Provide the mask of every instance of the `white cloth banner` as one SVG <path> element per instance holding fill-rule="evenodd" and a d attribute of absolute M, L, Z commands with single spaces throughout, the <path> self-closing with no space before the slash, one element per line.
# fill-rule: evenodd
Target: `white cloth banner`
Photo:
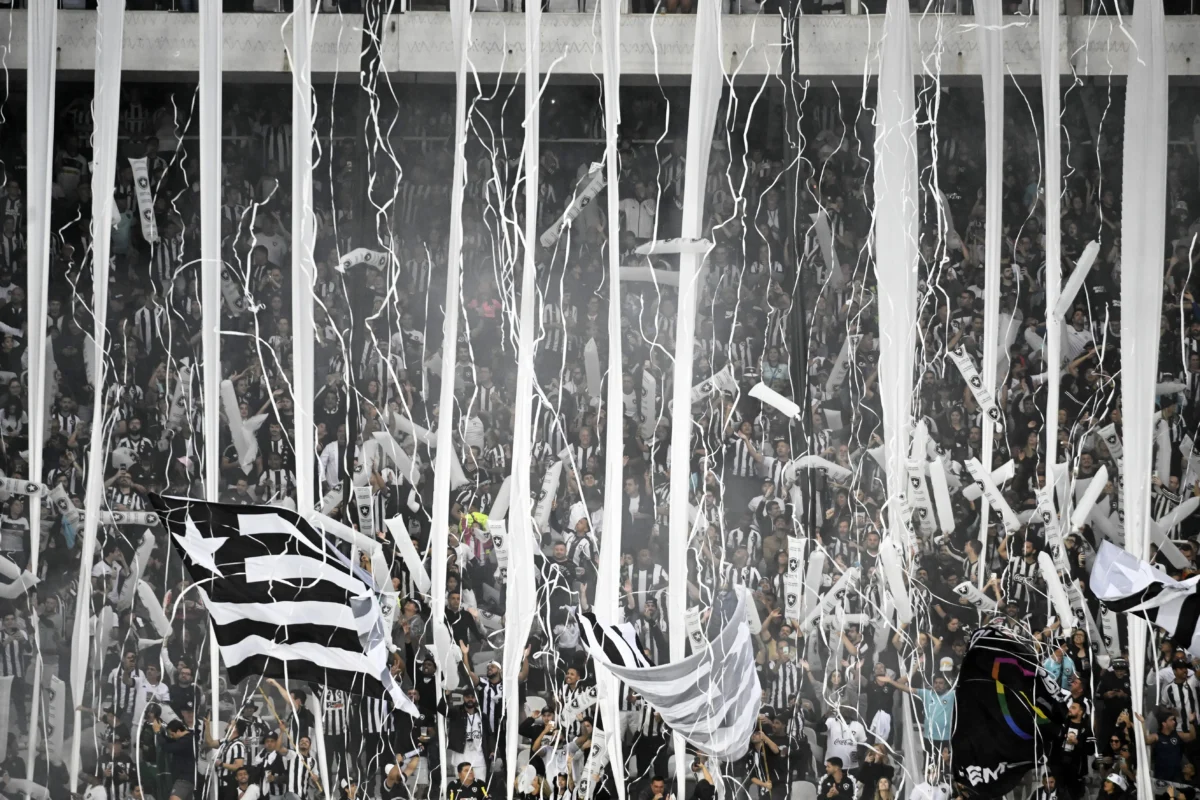
<path fill-rule="evenodd" d="M 1151 462 L 1159 339 L 1159 325 L 1147 323 L 1160 319 L 1164 274 L 1163 247 L 1166 219 L 1162 212 L 1167 176 L 1168 85 L 1163 4 L 1142 1 L 1134 5 L 1132 32 L 1139 56 L 1130 62 L 1126 93 L 1121 206 L 1123 210 L 1121 248 L 1123 263 L 1139 267 L 1120 270 L 1121 313 L 1121 417 L 1123 424 L 1124 465 L 1121 476 L 1124 486 L 1126 549 L 1141 561 L 1149 556 Z M 1145 660 L 1148 628 L 1143 621 L 1129 618 L 1130 665 L 1133 708 L 1144 708 Z M 1134 725 L 1138 763 L 1150 764 L 1150 757 L 1142 726 Z M 1154 793 L 1150 770 L 1138 770 L 1137 796 L 1150 797 Z"/>
<path fill-rule="evenodd" d="M 953 360 L 975 399 L 989 420 L 997 425 L 1003 426 L 1003 417 L 998 408 L 992 394 L 979 374 L 970 356 L 962 345 L 948 353 Z"/>
<path fill-rule="evenodd" d="M 600 164 L 592 164 L 589 180 L 573 198 L 557 221 L 541 235 L 539 242 L 544 247 L 550 247 L 556 243 L 562 235 L 564 231 L 592 200 L 606 184 L 605 174 Z"/>
<path fill-rule="evenodd" d="M 128 158 L 133 173 L 135 194 L 138 206 L 141 230 L 144 239 L 149 243 L 157 243 L 159 239 L 156 219 L 154 213 L 154 201 L 150 181 L 147 158 Z"/>
<path fill-rule="evenodd" d="M 875 240 L 874 247 L 878 285 L 879 327 L 879 389 L 884 428 L 885 466 L 888 499 L 901 501 L 907 479 L 905 471 L 910 436 L 915 348 L 919 224 L 916 120 L 910 35 L 909 3 L 890 0 L 886 11 L 879 64 L 874 153 Z M 889 534 L 901 543 L 908 543 L 907 521 L 899 513 L 888 514 Z"/>
<path fill-rule="evenodd" d="M 96 32 L 93 114 L 94 119 L 93 140 L 94 166 L 92 186 L 92 261 L 93 267 L 92 330 L 93 386 L 91 431 L 105 430 L 106 410 L 107 339 L 110 256 L 112 226 L 108 223 L 113 214 L 119 119 L 125 0 L 112 0 L 98 5 Z M 90 582 L 101 504 L 104 494 L 104 447 L 92 447 L 89 452 L 87 467 L 86 512 L 82 538 L 70 672 L 72 698 L 83 698 L 91 652 Z M 68 765 L 69 786 L 78 786 L 81 736 L 75 735 Z M 73 731 L 82 731 L 81 713 L 77 706 L 73 718 Z"/>
<path fill-rule="evenodd" d="M 1020 530 L 1021 523 L 989 474 L 983 468 L 981 463 L 975 458 L 966 460 L 965 465 L 972 478 L 981 485 L 984 497 L 990 506 L 999 510 L 1006 530 L 1012 534 Z"/>

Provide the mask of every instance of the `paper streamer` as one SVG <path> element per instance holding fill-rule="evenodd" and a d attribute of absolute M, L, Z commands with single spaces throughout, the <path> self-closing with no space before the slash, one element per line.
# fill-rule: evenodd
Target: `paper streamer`
<path fill-rule="evenodd" d="M 127 511 L 119 512 L 103 510 L 99 513 L 100 524 L 122 526 L 145 526 L 152 527 L 159 525 L 159 518 L 156 513 L 143 511 Z"/>
<path fill-rule="evenodd" d="M 261 415 L 244 420 L 242 419 L 235 391 L 231 381 L 227 380 L 221 382 L 220 388 L 222 407 L 227 419 L 227 423 L 238 458 L 239 465 L 245 474 L 250 475 L 258 453 L 258 442 L 253 433 L 261 424 L 265 416 Z"/>
<path fill-rule="evenodd" d="M 805 574 L 804 589 L 804 611 L 818 607 L 820 596 L 820 590 L 822 586 L 826 556 L 823 550 L 816 550 L 810 554 Z"/>
<path fill-rule="evenodd" d="M 361 246 L 344 255 L 337 266 L 337 271 L 343 273 L 355 266 L 363 265 L 382 270 L 388 266 L 391 257 L 385 252 L 371 250 Z"/>
<path fill-rule="evenodd" d="M 139 214 L 142 235 L 146 242 L 153 244 L 158 242 L 159 238 L 154 211 L 154 202 L 150 184 L 150 177 L 148 169 L 147 157 L 127 159 L 133 171 L 135 193 Z"/>
<path fill-rule="evenodd" d="M 385 526 L 391 535 L 397 551 L 412 577 L 414 584 L 422 594 L 428 594 L 430 589 L 430 579 L 422 559 L 413 546 L 410 535 L 405 526 L 402 518 L 394 518 L 385 521 Z M 495 525 L 495 521 L 490 524 Z"/>
<path fill-rule="evenodd" d="M 391 434 L 386 431 L 377 431 L 372 435 L 379 448 L 380 453 L 392 463 L 397 473 L 402 476 L 410 483 L 414 485 L 418 483 L 420 475 L 412 460 Z"/>
<path fill-rule="evenodd" d="M 30 588 L 38 584 L 39 579 L 29 571 L 22 571 L 14 562 L 0 555 L 0 576 L 4 577 L 8 582 L 0 586 L 0 599 L 14 599 L 24 594 Z"/>
<path fill-rule="evenodd" d="M 14 680 L 13 676 L 0 677 L 0 729 L 6 732 L 3 737 L 4 741 L 0 743 L 0 761 L 7 758 L 7 743 L 10 720 L 10 711 L 12 707 L 11 693 Z"/>
<path fill-rule="evenodd" d="M 879 314 L 879 337 L 878 385 L 884 432 L 885 462 L 888 501 L 903 497 L 906 481 L 904 470 L 910 439 L 917 324 L 917 304 L 918 242 L 920 238 L 916 120 L 909 4 L 890 0 L 886 11 L 879 59 L 874 151 L 876 159 L 873 173 L 877 299 Z M 889 527 L 892 535 L 905 542 L 910 533 L 901 515 L 889 514 Z"/>
<path fill-rule="evenodd" d="M 432 449 L 436 449 L 438 445 L 437 439 L 435 435 L 421 426 L 404 417 L 397 417 L 394 421 L 395 427 L 401 431 L 410 435 L 418 442 Z"/>
<path fill-rule="evenodd" d="M 994 424 L 1003 427 L 1003 416 L 996 405 L 994 398 L 990 389 L 985 386 L 964 346 L 960 346 L 948 354 L 954 362 L 981 409 Z"/>
<path fill-rule="evenodd" d="M 709 378 L 694 385 L 691 390 L 691 404 L 696 404 L 718 393 L 737 393 L 737 382 L 732 373 L 732 364 L 727 366 Z"/>
<path fill-rule="evenodd" d="M 191 366 L 183 366 L 178 371 L 178 378 L 174 384 L 166 425 L 168 431 L 178 431 L 186 418 L 188 407 L 185 395 L 185 387 L 191 387 Z"/>
<path fill-rule="evenodd" d="M 1076 618 L 1055 566 L 1054 561 L 1049 553 L 1043 551 L 1038 554 L 1038 566 L 1043 580 L 1046 584 L 1048 594 L 1055 612 L 1065 632 L 1069 633 L 1076 623 Z"/>
<path fill-rule="evenodd" d="M 590 171 L 591 178 L 574 197 L 557 221 L 541 235 L 539 241 L 542 246 L 548 248 L 554 245 L 562 235 L 564 231 L 600 191 L 605 186 L 606 180 L 602 164 L 592 164 Z"/>
<path fill-rule="evenodd" d="M 1086 524 L 1088 517 L 1100 496 L 1104 492 L 1108 480 L 1107 467 L 1102 465 L 1088 484 L 1086 489 L 1071 514 L 1071 531 L 1078 531 Z"/>
<path fill-rule="evenodd" d="M 152 587 L 144 580 L 139 580 L 136 591 L 138 599 L 148 614 L 156 632 L 161 637 L 165 637 L 171 633 L 172 628 L 162 606 L 162 602 L 156 595 Z"/>
<path fill-rule="evenodd" d="M 45 497 L 49 496 L 49 489 L 45 485 L 36 482 L 20 480 L 11 478 L 0 478 L 0 490 L 13 494 Z"/>
<path fill-rule="evenodd" d="M 629 266 L 621 266 L 620 271 L 621 281 L 652 283 L 658 285 L 679 287 L 679 276 L 678 272 L 647 267 Z"/>
<path fill-rule="evenodd" d="M 113 0 L 97 6 L 93 114 L 95 123 L 92 141 L 94 162 L 92 188 L 92 312 L 91 347 L 85 348 L 92 360 L 92 432 L 104 431 L 108 408 L 106 400 L 108 305 L 111 241 L 111 226 L 107 223 L 113 213 L 118 138 L 125 4 L 124 0 Z M 79 555 L 79 565 L 70 670 L 72 697 L 83 698 L 89 665 L 102 662 L 91 660 L 91 572 L 96 544 L 99 513 L 104 494 L 104 447 L 91 447 L 86 467 L 86 513 Z M 68 765 L 68 786 L 78 787 L 81 735 L 75 735 Z M 73 712 L 73 731 L 82 732 L 81 710 Z"/>
<path fill-rule="evenodd" d="M 821 249 L 824 262 L 831 276 L 838 276 L 840 272 L 840 265 L 837 261 L 833 246 L 833 238 L 828 213 L 822 206 L 818 211 L 809 215 L 814 227 L 814 231 Z"/>
<path fill-rule="evenodd" d="M 807 614 L 800 624 L 800 630 L 808 630 L 816 619 L 820 616 L 830 614 L 842 601 L 852 585 L 857 580 L 859 572 L 857 567 L 850 567 L 821 598 L 814 608 L 808 610 Z"/>
<path fill-rule="evenodd" d="M 66 726 L 66 698 L 67 692 L 66 685 L 58 676 L 51 676 L 49 680 L 49 686 L 44 693 L 48 698 L 45 703 L 46 710 L 47 756 L 50 762 L 57 765 L 62 765 L 64 734 Z"/>
<path fill-rule="evenodd" d="M 155 546 L 155 539 L 153 533 L 147 530 L 143 534 L 142 540 L 134 556 L 132 571 L 131 575 L 124 580 L 117 604 L 118 610 L 124 610 L 132 606 L 136 586 L 142 579 Z"/>
<path fill-rule="evenodd" d="M 246 309 L 246 304 L 239 287 L 230 268 L 221 267 L 221 293 L 227 307 L 234 316 L 240 316 Z"/>
<path fill-rule="evenodd" d="M 601 385 L 602 381 L 598 347 L 594 339 L 589 339 L 584 349 L 585 372 L 587 383 L 587 391 L 593 402 L 598 402 L 601 397 Z"/>
<path fill-rule="evenodd" d="M 1163 4 L 1140 2 L 1133 7 L 1132 38 L 1137 45 L 1137 58 L 1130 61 L 1126 92 L 1121 209 L 1121 251 L 1123 262 L 1139 268 L 1121 270 L 1121 415 L 1126 456 L 1122 477 L 1124 482 L 1126 550 L 1145 561 L 1149 551 L 1151 452 L 1155 438 L 1152 426 L 1159 347 L 1159 319 L 1161 314 L 1164 271 L 1163 244 L 1166 239 L 1166 216 L 1162 212 L 1162 199 L 1167 192 L 1168 81 Z M 1130 659 L 1132 708 L 1144 708 L 1145 662 L 1140 656 Z M 1149 625 L 1131 615 L 1129 622 L 1128 650 L 1132 655 L 1146 652 Z M 1134 725 L 1137 762 L 1144 765 L 1152 763 L 1142 727 Z M 1155 793 L 1149 769 L 1138 770 L 1137 797 L 1150 797 Z M 1169 472 L 1159 472 L 1165 482 Z M 1169 453 L 1165 466 L 1169 470 Z"/>
<path fill-rule="evenodd" d="M 1091 241 L 1085 248 L 1063 288 L 1053 311 L 1054 317 L 1063 318 L 1071 308 L 1086 278 L 1088 272 L 1092 267 L 1099 253 L 1100 245 L 1099 241 Z"/>
<path fill-rule="evenodd" d="M 850 480 L 853 474 L 851 470 L 821 457 L 813 455 L 805 455 L 793 462 L 797 469 L 816 469 L 836 482 L 843 483 Z"/>
<path fill-rule="evenodd" d="M 890 535 L 880 544 L 880 560 L 887 589 L 896 607 L 897 620 L 901 625 L 911 622 L 913 618 L 913 610 L 909 594 L 904 582 L 903 556 L 896 544 L 894 536 Z"/>
<path fill-rule="evenodd" d="M 657 380 L 649 370 L 642 370 L 642 394 L 640 400 L 640 413 L 642 418 L 640 427 L 640 431 L 644 440 L 650 441 L 653 437 L 657 428 Z"/>
<path fill-rule="evenodd" d="M 998 609 L 997 603 L 991 598 L 984 594 L 979 588 L 969 581 L 965 581 L 955 587 L 954 591 L 966 599 L 977 609 L 986 613 L 996 613 Z"/>
<path fill-rule="evenodd" d="M 749 395 L 774 408 L 789 418 L 799 418 L 801 407 L 763 383 L 760 382 L 749 390 Z"/>
<path fill-rule="evenodd" d="M 996 485 L 977 459 L 972 458 L 967 460 L 965 464 L 972 478 L 983 486 L 983 493 L 989 504 L 1000 511 L 1005 529 L 1011 533 L 1017 532 L 1022 525 Z"/>
<path fill-rule="evenodd" d="M 512 485 L 513 481 L 510 473 L 504 480 L 496 493 L 495 499 L 488 511 L 488 516 L 492 526 L 498 521 L 503 521 L 507 515 L 510 507 L 512 492 Z"/>
<path fill-rule="evenodd" d="M 952 505 L 943 462 L 940 457 L 929 462 L 928 466 L 930 481 L 933 489 L 933 493 L 939 526 L 943 534 L 951 535 L 955 529 L 955 522 Z"/>
<path fill-rule="evenodd" d="M 842 345 L 834 365 L 825 384 L 825 391 L 827 396 L 832 395 L 841 385 L 849 373 L 850 363 L 862 338 L 861 334 L 848 334 Z"/>
<path fill-rule="evenodd" d="M 1015 474 L 1015 462 L 1011 460 L 995 470 L 991 474 L 991 479 L 997 486 L 1013 478 Z M 963 488 L 962 493 L 963 497 L 968 500 L 974 501 L 982 496 L 982 489 L 976 484 L 972 484 Z"/>
<path fill-rule="evenodd" d="M 563 469 L 563 460 L 558 460 L 548 468 L 545 474 L 537 503 L 534 508 L 534 519 L 539 531 L 546 531 L 553 502 L 558 491 Z"/>
<path fill-rule="evenodd" d="M 691 237 L 679 237 L 675 238 L 658 240 L 646 243 L 635 248 L 635 253 L 639 255 L 666 254 L 706 254 L 713 246 L 707 239 Z"/>

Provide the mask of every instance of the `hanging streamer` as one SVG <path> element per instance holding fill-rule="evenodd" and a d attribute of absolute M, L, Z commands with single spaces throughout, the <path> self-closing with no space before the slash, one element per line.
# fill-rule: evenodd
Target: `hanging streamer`
<path fill-rule="evenodd" d="M 918 251 L 917 148 L 908 2 L 888 0 L 878 72 L 878 104 L 875 117 L 875 167 L 874 171 L 875 223 L 874 250 L 878 288 L 879 324 L 878 382 L 884 429 L 885 465 L 888 498 L 901 502 L 907 480 L 905 470 L 910 436 L 916 326 Z M 904 516 L 894 511 L 888 515 L 888 533 L 896 542 L 908 544 L 909 538 Z"/>
<path fill-rule="evenodd" d="M 1122 187 L 1122 255 L 1126 264 L 1140 264 L 1138 269 L 1121 269 L 1121 417 L 1123 424 L 1124 467 L 1121 478 L 1124 485 L 1126 549 L 1143 561 L 1149 553 L 1151 455 L 1159 338 L 1159 327 L 1146 321 L 1160 319 L 1165 264 L 1161 255 L 1166 232 L 1162 198 L 1166 196 L 1168 107 L 1167 102 L 1168 83 L 1162 3 L 1136 3 L 1133 12 L 1133 39 L 1137 46 L 1137 57 L 1130 60 L 1126 95 Z M 1133 708 L 1143 708 L 1148 627 L 1142 620 L 1129 619 L 1129 653 Z M 1138 764 L 1151 764 L 1143 727 L 1135 725 Z M 1139 769 L 1137 796 L 1150 797 L 1154 792 L 1149 769 Z"/>
<path fill-rule="evenodd" d="M 97 34 L 93 112 L 95 122 L 93 138 L 94 160 L 92 210 L 92 257 L 93 279 L 92 318 L 93 390 L 91 431 L 105 431 L 106 414 L 107 340 L 106 335 L 110 262 L 111 225 L 107 223 L 113 213 L 120 101 L 121 71 L 125 0 L 112 0 L 99 6 L 96 24 Z M 70 672 L 72 697 L 83 698 L 89 661 L 91 634 L 91 572 L 102 500 L 104 496 L 104 447 L 94 446 L 89 449 L 86 473 L 86 512 L 83 539 L 80 546 L 80 562 Z M 73 736 L 68 768 L 69 786 L 78 786 L 81 735 Z M 82 731 L 81 711 L 74 711 L 73 730 Z"/>

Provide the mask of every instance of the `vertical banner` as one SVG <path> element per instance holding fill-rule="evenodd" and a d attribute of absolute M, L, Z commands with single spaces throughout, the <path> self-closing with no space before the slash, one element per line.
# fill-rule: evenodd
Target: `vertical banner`
<path fill-rule="evenodd" d="M 110 262 L 111 221 L 113 213 L 120 98 L 125 0 L 112 0 L 99 5 L 97 16 L 93 113 L 95 124 L 93 138 L 94 161 L 92 209 L 93 313 L 93 386 L 91 431 L 105 430 L 107 361 L 104 356 L 107 346 L 107 316 Z M 104 496 L 105 449 L 98 438 L 89 450 L 86 472 L 87 480 L 84 532 L 80 549 L 80 560 L 70 673 L 72 698 L 83 698 L 91 649 L 90 579 L 101 503 Z M 78 786 L 81 736 L 73 736 L 68 768 L 69 786 Z M 80 704 L 74 703 L 73 731 L 82 730 Z"/>
<path fill-rule="evenodd" d="M 880 350 L 878 375 L 884 427 L 885 465 L 888 497 L 898 503 L 906 494 L 906 469 L 910 435 L 916 322 L 918 214 L 914 80 L 911 62 L 909 5 L 907 0 L 889 0 L 884 25 L 884 36 L 880 53 L 874 175 L 876 272 L 878 281 Z M 897 513 L 888 514 L 888 536 L 899 544 L 908 542 L 907 521 Z M 910 553 L 902 551 L 903 564 L 907 564 Z"/>
<path fill-rule="evenodd" d="M 997 377 L 997 355 L 1001 259 L 1001 220 L 1003 200 L 1003 145 L 1004 99 L 1003 31 L 1000 3 L 982 2 L 977 7 L 977 31 L 982 57 L 986 160 L 985 193 L 986 209 L 984 259 L 984 335 L 982 361 L 982 386 L 978 385 L 979 377 L 967 380 L 985 413 L 981 420 L 982 434 L 982 462 L 989 471 L 992 466 L 995 427 L 1001 424 L 1001 416 L 993 398 Z M 979 538 L 986 553 L 989 504 L 990 498 L 986 492 L 980 509 Z M 981 589 L 985 579 L 984 570 L 980 569 L 977 578 Z M 961 371 L 964 365 L 955 357 Z"/>
<path fill-rule="evenodd" d="M 314 508 L 316 488 L 315 422 L 313 416 L 315 340 L 313 287 L 316 279 L 314 252 L 316 236 L 316 221 L 314 213 L 312 172 L 314 117 L 311 77 L 313 14 L 308 3 L 296 4 L 293 17 L 292 66 L 292 210 L 294 237 L 292 256 L 291 300 L 294 336 L 293 361 L 293 401 L 295 424 L 294 446 L 297 508 L 304 515 Z M 328 787 L 327 775 L 322 774 L 322 782 Z"/>
<path fill-rule="evenodd" d="M 26 13 L 27 31 L 27 73 L 26 118 L 28 152 L 27 183 L 27 298 L 28 318 L 35 321 L 46 320 L 49 296 L 49 269 L 51 222 L 50 214 L 54 156 L 57 49 L 57 11 L 55 3 L 33 3 Z M 54 394 L 46 384 L 55 371 L 49 367 L 53 359 L 45 324 L 29 324 L 27 330 L 29 476 L 39 481 L 44 473 L 44 446 L 49 413 Z M 33 780 L 40 730 L 39 719 L 41 711 L 38 695 L 35 691 L 30 713 L 28 748 L 26 752 L 26 780 Z M 33 678 L 35 687 L 41 683 L 43 666 L 41 654 L 40 631 L 36 603 L 30 603 L 34 639 Z M 39 573 L 41 536 L 33 535 L 30 541 L 29 571 L 34 577 Z M 29 503 L 29 530 L 36 532 L 41 530 L 42 502 Z"/>
<path fill-rule="evenodd" d="M 372 490 L 370 486 L 356 486 L 352 488 L 359 521 L 359 531 L 373 537 L 375 531 L 380 530 L 380 525 L 374 517 L 374 505 L 372 501 Z"/>
<path fill-rule="evenodd" d="M 668 531 L 668 574 L 687 575 L 687 545 L 689 534 L 690 447 L 692 434 L 691 391 L 698 285 L 702 253 L 681 253 L 671 435 L 670 508 Z M 704 194 L 718 106 L 725 78 L 721 45 L 721 10 L 719 0 L 700 0 L 697 7 L 690 92 L 681 237 L 697 239 L 703 235 Z M 681 586 L 668 593 L 668 619 L 682 620 L 687 604 L 686 593 Z M 671 661 L 684 658 L 684 630 L 677 624 L 668 630 Z M 686 753 L 683 737 L 675 734 L 673 747 L 677 765 L 685 765 Z M 684 797 L 687 770 L 680 768 L 677 772 L 677 796 Z"/>
<path fill-rule="evenodd" d="M 142 235 L 146 242 L 153 244 L 159 241 L 157 222 L 154 215 L 154 203 L 146 157 L 127 159 L 133 171 L 134 184 Z"/>
<path fill-rule="evenodd" d="M 524 215 L 525 227 L 518 322 L 517 365 L 509 504 L 513 535 L 491 523 L 493 547 L 498 559 L 498 574 L 506 578 L 506 621 L 509 629 L 505 636 L 502 663 L 504 682 L 504 706 L 507 710 L 504 763 L 507 773 L 507 786 L 514 786 L 520 740 L 519 727 L 524 715 L 520 712 L 520 685 L 516 679 L 536 610 L 534 582 L 524 578 L 534 572 L 531 503 L 531 479 L 533 435 L 532 414 L 534 400 L 536 331 L 538 321 L 536 275 L 537 269 L 536 230 L 540 192 L 526 190 Z M 538 187 L 540 159 L 540 4 L 525 4 L 526 39 L 525 80 L 525 178 L 527 187 Z M 517 576 L 516 580 L 507 581 L 510 570 Z"/>
<path fill-rule="evenodd" d="M 204 459 L 203 478 L 206 498 L 217 501 L 220 493 L 220 385 L 222 377 L 220 337 L 221 299 L 223 295 L 233 314 L 239 315 L 246 303 L 223 262 L 221 228 L 222 216 L 221 199 L 222 185 L 223 11 L 220 3 L 206 3 L 199 11 L 200 44 L 199 63 L 200 125 L 200 190 L 201 320 Z M 209 666 L 210 690 L 215 698 L 219 690 L 219 660 L 215 646 L 215 630 L 209 625 L 210 657 Z M 219 707 L 214 703 L 211 721 L 215 728 L 220 725 Z M 189 369 L 187 392 L 191 391 L 191 375 Z"/>
<path fill-rule="evenodd" d="M 439 403 L 443 416 L 436 432 L 436 449 L 430 544 L 431 554 L 431 611 L 430 624 L 433 630 L 433 652 L 438 668 L 436 672 L 436 695 L 441 697 L 446 681 L 446 670 L 451 668 L 454 646 L 445 622 L 447 563 L 449 532 L 450 485 L 452 464 L 455 460 L 452 417 L 457 359 L 462 271 L 463 223 L 462 219 L 466 174 L 465 143 L 466 139 L 467 49 L 470 38 L 471 4 L 466 0 L 450 0 L 450 15 L 456 62 L 455 75 L 454 146 L 446 286 L 441 351 L 442 358 Z M 445 726 L 438 726 L 439 776 L 442 787 L 446 785 L 447 743 Z M 520 496 L 513 519 L 520 525 Z"/>
<path fill-rule="evenodd" d="M 1167 168 L 1168 91 L 1163 4 L 1143 1 L 1134 5 L 1132 31 L 1138 57 L 1130 61 L 1127 86 L 1121 205 L 1123 209 L 1121 251 L 1125 264 L 1139 263 L 1139 268 L 1120 271 L 1121 313 L 1121 359 L 1124 468 L 1120 477 L 1124 485 L 1126 549 L 1140 559 L 1148 560 L 1151 528 L 1150 490 L 1159 336 L 1158 326 L 1146 323 L 1160 318 L 1165 265 L 1162 256 L 1166 220 L 1163 213 Z M 1129 650 L 1133 708 L 1142 708 L 1145 683 L 1145 658 L 1149 627 L 1144 621 L 1129 617 Z M 1139 764 L 1151 763 L 1142 725 L 1134 725 Z M 1150 797 L 1154 793 L 1149 769 L 1138 770 L 1137 796 Z"/>
<path fill-rule="evenodd" d="M 620 38 L 621 0 L 600 0 L 602 51 L 603 100 L 605 119 L 605 175 L 609 189 L 606 193 L 608 276 L 609 291 L 607 321 L 609 339 L 605 439 L 605 493 L 595 599 L 595 614 L 600 624 L 616 624 L 619 613 L 618 589 L 622 552 L 623 459 L 617 456 L 624 450 L 623 374 L 621 335 L 621 285 L 620 248 L 612 245 L 620 240 L 618 135 L 620 123 Z M 625 800 L 626 790 L 618 680 L 606 669 L 598 668 L 598 681 L 604 692 L 600 708 L 615 788 L 619 800 Z M 643 435 L 648 441 L 657 427 L 658 382 L 647 369 L 642 374 L 641 414 Z"/>
<path fill-rule="evenodd" d="M 1046 309 L 1056 309 L 1062 284 L 1061 267 L 1061 206 L 1062 184 L 1061 145 L 1061 111 L 1060 0 L 1042 0 L 1043 6 L 1038 15 L 1045 151 L 1044 178 L 1046 189 L 1044 198 L 1045 214 L 1045 267 Z M 1043 435 L 1047 464 L 1057 464 L 1057 426 L 1061 381 L 1061 351 L 1063 319 L 1059 314 L 1049 314 L 1046 321 L 1044 368 L 1047 376 L 1046 425 Z"/>

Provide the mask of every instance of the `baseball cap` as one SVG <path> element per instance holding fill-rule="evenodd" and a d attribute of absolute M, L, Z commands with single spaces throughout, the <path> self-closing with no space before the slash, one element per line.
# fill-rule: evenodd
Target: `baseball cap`
<path fill-rule="evenodd" d="M 1123 792 L 1128 789 L 1128 785 L 1124 775 L 1117 773 L 1110 773 L 1105 779 L 1105 781 L 1109 782 L 1120 788 Z"/>

